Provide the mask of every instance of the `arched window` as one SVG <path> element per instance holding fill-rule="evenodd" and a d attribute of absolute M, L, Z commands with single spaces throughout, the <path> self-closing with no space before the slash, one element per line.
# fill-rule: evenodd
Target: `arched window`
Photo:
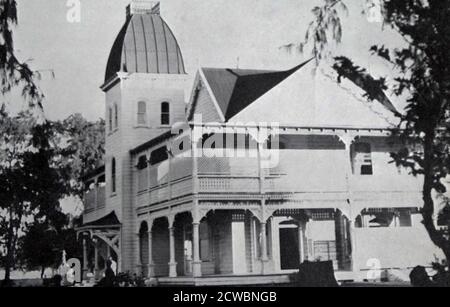
<path fill-rule="evenodd" d="M 108 121 L 109 131 L 111 132 L 113 129 L 113 111 L 111 107 L 109 107 L 108 110 Z"/>
<path fill-rule="evenodd" d="M 111 181 L 112 193 L 115 193 L 116 191 L 116 159 L 114 158 L 112 159 L 111 170 Z"/>
<path fill-rule="evenodd" d="M 161 105 L 161 125 L 170 125 L 170 104 L 167 102 L 163 102 Z"/>
<path fill-rule="evenodd" d="M 138 125 L 146 125 L 147 123 L 147 107 L 146 102 L 142 101 L 140 101 L 139 103 L 138 101 L 137 119 Z"/>
<path fill-rule="evenodd" d="M 118 128 L 118 107 L 116 103 L 114 106 L 114 128 Z"/>

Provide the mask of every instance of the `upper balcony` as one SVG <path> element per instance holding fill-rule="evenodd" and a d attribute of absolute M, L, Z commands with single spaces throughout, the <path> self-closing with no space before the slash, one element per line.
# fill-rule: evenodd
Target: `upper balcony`
<path fill-rule="evenodd" d="M 105 208 L 106 201 L 105 192 L 106 185 L 105 178 L 105 171 L 104 167 L 103 167 L 84 177 L 84 214 L 85 214 L 101 209 Z"/>
<path fill-rule="evenodd" d="M 372 152 L 372 174 L 358 174 L 354 170 L 351 159 L 346 150 L 342 148 L 312 150 L 286 149 L 270 152 L 276 163 L 270 168 L 260 168 L 259 159 L 253 154 L 247 152 L 247 157 L 199 157 L 195 158 L 185 157 L 173 157 L 161 163 L 137 170 L 137 182 L 138 206 L 155 204 L 195 193 L 202 195 L 214 195 L 218 196 L 270 194 L 313 194 L 319 197 L 334 197 L 339 194 L 344 196 L 351 192 L 356 195 L 363 194 L 383 195 L 387 197 L 391 194 L 399 192 L 406 193 L 421 191 L 421 180 L 408 174 L 404 170 L 400 171 L 394 164 L 390 164 L 389 152 Z"/>

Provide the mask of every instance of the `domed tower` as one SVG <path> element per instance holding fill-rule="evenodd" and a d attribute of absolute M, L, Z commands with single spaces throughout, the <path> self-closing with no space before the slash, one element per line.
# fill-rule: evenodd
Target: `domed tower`
<path fill-rule="evenodd" d="M 159 14 L 159 3 L 142 0 L 133 0 L 126 10 L 126 20 L 112 47 L 107 64 L 104 83 L 101 87 L 106 96 L 106 153 L 105 158 L 106 180 L 106 211 L 115 211 L 122 224 L 121 257 L 121 271 L 134 270 L 133 250 L 135 246 L 134 223 L 135 215 L 132 193 L 132 166 L 130 160 L 130 150 L 169 130 L 174 123 L 185 120 L 185 86 L 187 79 L 181 51 L 173 32 Z"/>

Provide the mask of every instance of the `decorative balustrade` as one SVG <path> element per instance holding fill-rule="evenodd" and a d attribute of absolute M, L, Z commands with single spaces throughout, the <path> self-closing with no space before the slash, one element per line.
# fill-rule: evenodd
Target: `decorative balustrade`
<path fill-rule="evenodd" d="M 193 158 L 173 158 L 158 165 L 149 167 L 138 174 L 138 205 L 149 205 L 192 194 L 194 190 L 194 174 L 198 183 L 196 192 L 205 194 L 244 193 L 258 194 L 260 190 L 260 182 L 262 177 L 263 192 L 268 193 L 344 193 L 349 191 L 356 192 L 364 191 L 375 192 L 420 191 L 420 181 L 407 174 L 399 174 L 392 170 L 389 165 L 380 170 L 375 168 L 374 175 L 352 175 L 346 156 L 340 151 L 319 151 L 315 152 L 286 150 L 280 152 L 279 163 L 273 168 L 261 170 L 261 178 L 257 158 L 247 157 L 243 158 L 197 157 L 197 172 L 193 171 Z"/>
<path fill-rule="evenodd" d="M 226 192 L 231 193 L 258 193 L 259 189 L 259 177 L 247 177 L 225 176 L 221 175 L 209 176 L 203 176 L 199 175 L 199 193 L 222 193 Z"/>

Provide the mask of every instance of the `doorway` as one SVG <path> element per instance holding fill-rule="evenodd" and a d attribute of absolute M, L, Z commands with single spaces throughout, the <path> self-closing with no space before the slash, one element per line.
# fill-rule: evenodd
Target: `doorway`
<path fill-rule="evenodd" d="M 291 270 L 298 269 L 300 264 L 299 233 L 298 226 L 294 224 L 280 224 L 279 232 L 280 252 L 280 262 L 281 270 Z"/>

